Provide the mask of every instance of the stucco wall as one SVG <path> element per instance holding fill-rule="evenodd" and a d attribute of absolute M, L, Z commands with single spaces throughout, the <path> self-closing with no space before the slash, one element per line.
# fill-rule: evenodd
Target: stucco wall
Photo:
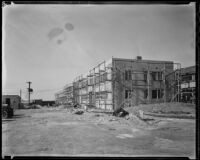
<path fill-rule="evenodd" d="M 115 59 L 113 59 L 114 67 L 113 71 L 114 79 L 113 83 L 114 99 L 114 108 L 116 109 L 120 107 L 124 102 L 128 101 L 125 97 L 125 90 L 133 90 L 131 99 L 129 99 L 129 102 L 133 105 L 137 105 L 141 103 L 152 103 L 163 102 L 166 96 L 166 102 L 169 98 L 169 95 L 167 89 L 163 98 L 156 99 L 152 99 L 152 90 L 157 89 L 162 89 L 164 90 L 165 85 L 164 81 L 154 81 L 153 82 L 151 73 L 154 72 L 163 72 L 163 76 L 173 71 L 173 62 L 160 61 L 156 61 L 138 60 L 140 61 L 135 60 Z M 131 79 L 133 80 L 125 80 L 125 71 L 127 70 L 131 70 Z M 144 90 L 148 90 L 148 80 L 149 78 L 149 91 L 148 93 L 149 97 L 145 98 L 144 95 Z M 148 78 L 144 80 L 144 73 L 146 73 Z"/>

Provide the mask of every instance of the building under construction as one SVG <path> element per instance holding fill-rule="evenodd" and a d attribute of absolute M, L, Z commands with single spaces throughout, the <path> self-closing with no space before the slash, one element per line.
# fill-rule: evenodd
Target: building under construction
<path fill-rule="evenodd" d="M 64 88 L 55 94 L 55 102 L 57 105 L 62 104 L 72 104 L 74 102 L 73 89 L 73 84 L 68 84 L 64 86 Z"/>
<path fill-rule="evenodd" d="M 196 76 L 196 71 L 195 66 L 189 66 L 191 67 L 181 68 L 181 94 L 180 92 L 181 96 L 181 100 L 182 102 L 191 103 L 195 103 L 196 97 L 195 99 L 196 95 L 196 79 L 195 74 Z"/>
<path fill-rule="evenodd" d="M 169 75 L 174 75 L 174 70 L 176 70 L 176 76 L 180 78 L 180 64 L 175 63 L 172 61 L 164 61 L 144 60 L 139 55 L 136 59 L 132 59 L 112 58 L 99 64 L 95 67 L 88 71 L 89 72 L 74 79 L 73 86 L 73 91 L 74 103 L 77 103 L 85 105 L 95 106 L 98 108 L 110 110 L 115 110 L 121 107 L 139 105 L 137 104 L 168 102 L 172 100 L 180 91 L 180 87 L 179 80 L 174 76 L 166 76 Z"/>

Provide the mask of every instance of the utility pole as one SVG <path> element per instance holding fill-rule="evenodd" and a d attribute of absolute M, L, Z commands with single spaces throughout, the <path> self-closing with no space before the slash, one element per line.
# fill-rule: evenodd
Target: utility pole
<path fill-rule="evenodd" d="M 22 92 L 20 88 L 20 97 L 21 99 Z"/>
<path fill-rule="evenodd" d="M 28 95 L 29 93 L 28 100 L 30 106 L 30 96 L 31 90 L 30 86 L 32 82 L 27 82 L 29 86 L 28 91 Z"/>

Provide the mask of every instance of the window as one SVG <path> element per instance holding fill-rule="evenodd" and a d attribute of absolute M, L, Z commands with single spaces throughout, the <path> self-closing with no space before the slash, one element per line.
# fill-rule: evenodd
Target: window
<path fill-rule="evenodd" d="M 93 85 L 93 78 L 90 78 L 88 83 L 89 85 Z"/>
<path fill-rule="evenodd" d="M 152 72 L 151 76 L 152 74 L 152 80 L 156 81 L 159 80 L 163 80 L 163 76 L 162 72 Z"/>
<path fill-rule="evenodd" d="M 195 78 L 195 75 L 192 75 L 192 79 L 194 82 Z"/>
<path fill-rule="evenodd" d="M 158 99 L 163 98 L 164 92 L 163 94 L 163 89 L 155 89 L 157 90 L 152 90 L 152 99 Z"/>
<path fill-rule="evenodd" d="M 125 73 L 125 80 L 131 80 L 131 70 L 126 70 Z"/>
<path fill-rule="evenodd" d="M 147 72 L 144 72 L 144 81 L 147 81 Z"/>
<path fill-rule="evenodd" d="M 151 75 L 152 76 L 152 80 L 154 80 L 155 82 L 156 78 L 156 72 L 152 72 Z"/>
<path fill-rule="evenodd" d="M 162 72 L 157 72 L 158 76 L 158 80 L 163 80 L 163 76 Z"/>
<path fill-rule="evenodd" d="M 157 97 L 157 90 L 152 90 L 152 99 L 156 99 Z"/>
<path fill-rule="evenodd" d="M 127 99 L 131 97 L 131 90 L 125 90 L 125 99 Z"/>
<path fill-rule="evenodd" d="M 95 79 L 95 83 L 99 83 L 99 81 L 100 77 L 98 76 L 96 76 Z"/>
<path fill-rule="evenodd" d="M 100 82 L 103 82 L 103 75 L 100 75 Z"/>
<path fill-rule="evenodd" d="M 107 79 L 107 73 L 104 73 L 103 76 L 103 80 L 106 81 Z"/>
<path fill-rule="evenodd" d="M 148 90 L 146 88 L 144 91 L 144 99 L 147 99 L 148 95 Z"/>

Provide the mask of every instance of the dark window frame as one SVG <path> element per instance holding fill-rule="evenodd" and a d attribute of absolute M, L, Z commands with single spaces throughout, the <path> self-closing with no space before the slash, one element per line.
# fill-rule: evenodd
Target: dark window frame
<path fill-rule="evenodd" d="M 148 90 L 146 88 L 144 91 L 144 99 L 147 99 L 148 97 Z"/>
<path fill-rule="evenodd" d="M 125 90 L 125 99 L 129 99 L 130 98 L 131 90 Z"/>
<path fill-rule="evenodd" d="M 152 72 L 151 75 L 153 81 L 159 81 L 163 80 L 163 72 L 159 72 L 161 71 L 157 72 Z"/>
<path fill-rule="evenodd" d="M 132 80 L 132 77 L 131 70 L 125 70 L 125 80 Z"/>
<path fill-rule="evenodd" d="M 164 90 L 162 89 L 155 89 L 153 90 L 152 91 L 152 99 L 162 99 L 164 95 Z"/>

